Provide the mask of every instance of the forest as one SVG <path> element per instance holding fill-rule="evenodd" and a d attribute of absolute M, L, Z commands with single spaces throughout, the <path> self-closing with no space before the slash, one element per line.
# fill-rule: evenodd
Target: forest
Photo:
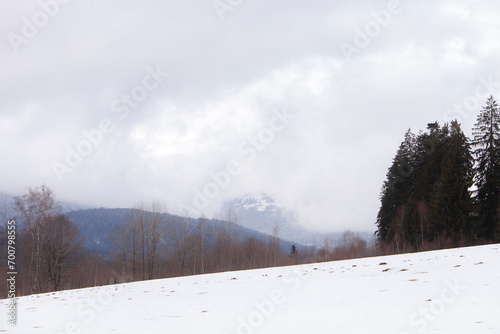
<path fill-rule="evenodd" d="M 15 238 L 11 237 L 15 251 L 11 255 L 17 271 L 16 282 L 16 296 L 161 278 L 270 267 L 362 257 L 373 254 L 373 248 L 356 233 L 346 231 L 340 243 L 334 245 L 333 240 L 325 239 L 322 247 L 307 247 L 279 239 L 279 228 L 275 229 L 273 235 L 266 235 L 237 225 L 237 218 L 231 208 L 222 213 L 218 219 L 210 219 L 206 217 L 191 218 L 186 211 L 180 216 L 169 214 L 165 206 L 155 201 L 150 203 L 138 202 L 132 209 L 91 209 L 74 211 L 63 214 L 52 190 L 46 186 L 30 187 L 24 195 L 15 197 L 15 215 L 6 220 L 5 229 L 0 230 L 0 256 L 7 259 L 8 227 L 15 226 Z M 0 285 L 0 298 L 6 298 L 8 293 L 7 285 Z M 9 272 L 6 261 L 1 261 L 0 269 L 4 273 Z"/>
<path fill-rule="evenodd" d="M 491 95 L 480 112 L 473 130 L 473 139 L 466 138 L 457 120 L 440 126 L 437 122 L 427 124 L 427 131 L 421 131 L 416 135 L 408 129 L 387 173 L 387 178 L 383 185 L 380 197 L 381 205 L 376 221 L 377 229 L 376 234 L 380 248 L 389 253 L 398 253 L 500 242 L 499 214 L 500 178 L 500 113 L 498 104 Z"/>

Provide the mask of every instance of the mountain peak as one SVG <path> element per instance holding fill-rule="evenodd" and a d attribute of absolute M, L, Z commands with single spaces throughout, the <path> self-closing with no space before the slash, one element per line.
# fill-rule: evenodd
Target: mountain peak
<path fill-rule="evenodd" d="M 248 194 L 225 202 L 222 208 L 222 213 L 230 209 L 236 214 L 238 224 L 244 227 L 251 229 L 270 235 L 278 234 L 277 236 L 281 239 L 302 244 L 308 246 L 319 245 L 323 244 L 326 237 L 335 242 L 341 239 L 343 233 L 331 233 L 327 234 L 311 231 L 299 225 L 295 213 L 284 208 L 271 196 L 264 193 L 255 196 Z M 367 240 L 370 240 L 372 236 L 368 233 L 362 233 L 361 236 Z"/>
<path fill-rule="evenodd" d="M 252 195 L 247 195 L 239 199 L 234 200 L 233 203 L 237 205 L 239 204 L 247 210 L 255 210 L 261 212 L 270 210 L 275 211 L 280 209 L 279 204 L 275 200 L 275 199 L 270 196 L 266 194 L 262 194 L 257 197 L 253 197 Z"/>

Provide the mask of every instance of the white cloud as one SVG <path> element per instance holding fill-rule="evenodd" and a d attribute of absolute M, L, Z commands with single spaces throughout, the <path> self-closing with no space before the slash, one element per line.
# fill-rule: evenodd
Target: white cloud
<path fill-rule="evenodd" d="M 500 80 L 498 58 L 500 25 L 496 14 L 500 5 L 492 0 L 473 4 L 453 1 L 417 2 L 402 1 L 403 10 L 348 64 L 338 46 L 343 42 L 351 42 L 357 28 L 363 28 L 372 17 L 371 12 L 387 9 L 387 1 L 349 3 L 316 1 L 271 2 L 256 0 L 237 7 L 221 22 L 209 2 L 192 1 L 96 2 L 71 2 L 15 55 L 6 38 L 1 42 L 0 89 L 3 93 L 0 108 L 0 146 L 3 156 L 10 164 L 1 164 L 0 173 L 7 176 L 0 191 L 21 192 L 25 187 L 45 183 L 53 187 L 60 198 L 106 206 L 132 206 L 137 200 L 155 198 L 168 202 L 170 209 L 192 201 L 194 192 L 211 180 L 210 173 L 222 171 L 233 158 L 242 162 L 242 170 L 220 194 L 208 209 L 215 212 L 222 200 L 247 193 L 269 192 L 288 208 L 297 211 L 303 225 L 326 230 L 352 228 L 373 229 L 378 206 L 378 194 L 387 169 L 406 129 L 423 129 L 429 121 L 442 120 L 447 110 L 473 93 L 481 77 Z M 82 132 L 96 128 L 104 117 L 111 119 L 116 128 L 59 184 L 51 167 L 52 161 L 65 161 L 67 146 L 74 147 L 85 138 Z M 171 75 L 122 121 L 110 110 L 112 102 L 141 82 L 147 66 L 158 65 Z M 238 147 L 267 127 L 277 111 L 285 109 L 295 114 L 295 119 L 268 144 L 251 159 L 242 158 Z M 0 14 L 0 35 L 21 31 L 24 17 L 30 17 L 40 8 L 37 1 L 13 3 Z M 472 114 L 462 120 L 464 131 L 468 132 L 475 120 Z"/>

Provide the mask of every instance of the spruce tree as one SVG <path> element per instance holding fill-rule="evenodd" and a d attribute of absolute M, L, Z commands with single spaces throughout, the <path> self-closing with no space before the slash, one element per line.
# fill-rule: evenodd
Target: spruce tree
<path fill-rule="evenodd" d="M 412 200 L 410 204 L 411 211 L 407 215 L 407 219 L 405 222 L 405 229 L 407 233 L 406 239 L 411 243 L 414 249 L 418 249 L 420 245 L 427 241 L 431 242 L 435 239 L 436 233 L 435 227 L 432 223 L 431 203 L 434 190 L 434 186 L 440 173 L 440 167 L 445 151 L 445 146 L 449 138 L 449 129 L 447 123 L 441 128 L 437 122 L 427 124 L 428 132 L 421 132 L 417 138 L 417 154 L 418 158 L 415 163 L 415 178 L 412 187 Z"/>
<path fill-rule="evenodd" d="M 446 238 L 452 239 L 455 245 L 468 241 L 470 232 L 470 228 L 469 224 L 472 207 L 471 195 L 469 190 L 473 183 L 473 158 L 471 154 L 468 139 L 461 130 L 459 123 L 456 120 L 451 123 L 450 130 L 450 136 L 444 147 L 444 153 L 439 167 L 440 173 L 437 181 L 434 186 L 433 199 L 431 203 L 433 225 L 435 229 L 436 235 L 442 235 Z"/>
<path fill-rule="evenodd" d="M 475 199 L 480 220 L 479 226 L 477 226 L 477 236 L 484 238 L 488 241 L 499 241 L 500 237 L 499 233 L 498 214 L 500 190 L 500 113 L 498 105 L 492 95 L 479 114 L 473 131 L 474 139 L 472 144 L 475 149 L 474 154 L 476 158 L 475 175 L 475 186 L 477 187 Z"/>
<path fill-rule="evenodd" d="M 448 140 L 449 130 L 447 123 L 441 129 L 439 125 L 436 121 L 435 123 L 429 123 L 428 126 L 429 133 L 421 133 L 417 139 L 417 149 L 420 155 L 424 157 L 415 173 L 415 181 L 413 187 L 414 188 L 413 192 L 416 200 L 424 200 L 425 202 L 429 202 L 432 192 L 432 188 L 439 174 L 441 161 L 444 155 L 446 141 Z"/>
<path fill-rule="evenodd" d="M 413 177 L 412 157 L 414 156 L 415 138 L 410 129 L 405 133 L 405 138 L 400 145 L 392 164 L 387 173 L 387 179 L 383 185 L 380 197 L 381 203 L 381 207 L 378 214 L 376 225 L 379 227 L 375 233 L 380 241 L 391 242 L 394 236 L 394 222 L 397 218 L 398 211 L 402 205 L 406 202 L 409 196 Z"/>

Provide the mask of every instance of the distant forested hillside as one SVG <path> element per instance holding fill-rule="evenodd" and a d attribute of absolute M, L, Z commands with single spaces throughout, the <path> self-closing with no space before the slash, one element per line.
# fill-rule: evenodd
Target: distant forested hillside
<path fill-rule="evenodd" d="M 85 246 L 90 250 L 98 251 L 104 254 L 109 254 L 113 247 L 111 240 L 111 236 L 119 226 L 129 221 L 131 217 L 133 209 L 127 208 L 96 208 L 67 212 L 66 214 L 71 220 L 79 226 L 81 233 L 85 238 Z M 168 225 L 167 231 L 161 242 L 164 246 L 174 245 L 188 220 L 188 234 L 199 233 L 199 228 L 198 219 L 177 216 L 163 213 L 163 218 Z M 272 239 L 272 236 L 249 229 L 233 223 L 234 227 L 234 235 L 240 239 L 245 239 L 251 237 L 261 240 L 267 243 Z M 206 241 L 208 246 L 214 242 L 214 233 L 210 233 L 227 226 L 228 222 L 220 220 L 210 219 L 206 219 L 206 228 L 209 232 Z M 293 242 L 280 240 L 280 245 L 283 250 L 289 251 Z"/>

